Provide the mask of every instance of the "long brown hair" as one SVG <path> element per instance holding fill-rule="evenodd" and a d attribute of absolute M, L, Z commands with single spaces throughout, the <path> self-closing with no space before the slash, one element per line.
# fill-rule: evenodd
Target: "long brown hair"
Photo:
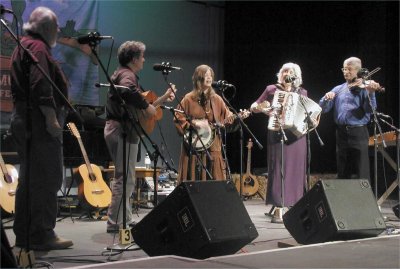
<path fill-rule="evenodd" d="M 197 101 L 201 101 L 199 100 L 206 98 L 204 99 L 209 100 L 212 95 L 216 93 L 215 92 L 211 86 L 210 90 L 205 93 L 203 93 L 202 87 L 204 84 L 205 77 L 205 73 L 209 70 L 210 70 L 213 80 L 214 80 L 214 73 L 213 69 L 209 66 L 203 64 L 196 67 L 192 77 L 193 86 L 194 98 Z"/>

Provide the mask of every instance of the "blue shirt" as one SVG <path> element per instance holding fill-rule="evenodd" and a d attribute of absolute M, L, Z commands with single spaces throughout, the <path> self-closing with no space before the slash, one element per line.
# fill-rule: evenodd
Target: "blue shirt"
<path fill-rule="evenodd" d="M 376 102 L 375 93 L 369 93 L 366 89 L 362 89 L 358 88 L 351 90 L 347 87 L 347 83 L 343 84 L 335 87 L 330 91 L 335 93 L 335 96 L 333 100 L 326 100 L 323 96 L 319 102 L 323 113 L 329 112 L 334 107 L 334 120 L 336 124 L 341 125 L 366 125 L 369 121 L 372 110 L 371 105 L 376 109 Z"/>

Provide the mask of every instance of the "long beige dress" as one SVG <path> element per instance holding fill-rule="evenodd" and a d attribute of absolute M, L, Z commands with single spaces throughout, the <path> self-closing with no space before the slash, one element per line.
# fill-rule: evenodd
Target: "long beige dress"
<path fill-rule="evenodd" d="M 199 104 L 199 100 L 194 91 L 193 91 L 185 95 L 181 102 L 182 106 L 178 105 L 177 109 L 183 110 L 194 119 L 207 119 L 211 123 L 223 123 L 226 118 L 231 116 L 232 112 L 228 109 L 220 96 L 213 92 L 210 96 L 210 100 L 208 100 L 204 108 Z M 214 180 L 226 180 L 226 165 L 223 159 L 221 149 L 222 141 L 217 131 L 215 137 L 215 138 L 209 149 L 212 161 L 209 161 L 205 153 L 203 152 L 198 152 L 198 155 L 204 165 L 208 169 Z M 179 162 L 178 183 L 188 180 L 206 180 L 210 179 L 205 170 L 198 164 L 196 154 L 192 154 L 192 160 L 191 175 L 188 177 L 188 163 L 189 159 L 188 152 L 188 145 L 183 141 L 181 148 L 181 153 Z M 184 114 L 177 113 L 176 127 L 181 137 L 190 125 Z"/>

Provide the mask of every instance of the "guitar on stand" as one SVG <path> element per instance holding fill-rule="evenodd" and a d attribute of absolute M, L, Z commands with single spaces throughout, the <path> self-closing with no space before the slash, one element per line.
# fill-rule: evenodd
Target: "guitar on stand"
<path fill-rule="evenodd" d="M 1 169 L 0 182 L 0 205 L 1 209 L 7 213 L 12 214 L 15 212 L 15 198 L 16 190 L 18 183 L 18 173 L 15 167 L 9 164 L 5 164 L 4 159 L 0 153 L 0 165 Z"/>
<path fill-rule="evenodd" d="M 103 179 L 102 174 L 100 169 L 97 165 L 89 163 L 89 159 L 81 138 L 80 134 L 74 123 L 70 122 L 67 125 L 73 135 L 77 138 L 85 163 L 79 166 L 77 170 L 76 174 L 80 174 L 79 175 L 78 197 L 83 206 L 91 208 L 104 208 L 108 207 L 111 202 L 111 198 L 112 194 L 110 189 Z"/>
<path fill-rule="evenodd" d="M 250 138 L 247 145 L 248 150 L 247 161 L 247 165 L 246 172 L 243 176 L 242 187 L 241 185 L 242 190 L 242 194 L 247 197 L 253 196 L 257 193 L 259 194 L 262 199 L 263 199 L 263 197 L 259 191 L 259 183 L 257 179 L 254 175 L 251 174 L 251 150 L 253 146 L 253 142 Z M 237 178 L 235 184 L 238 191 L 239 193 L 240 191 L 240 178 Z"/>

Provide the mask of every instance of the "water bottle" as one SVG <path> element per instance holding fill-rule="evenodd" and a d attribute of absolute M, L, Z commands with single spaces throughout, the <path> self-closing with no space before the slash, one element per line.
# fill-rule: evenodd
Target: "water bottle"
<path fill-rule="evenodd" d="M 145 156 L 145 162 L 144 160 L 145 164 L 145 168 L 147 169 L 150 169 L 151 167 L 151 160 L 147 152 Z"/>

